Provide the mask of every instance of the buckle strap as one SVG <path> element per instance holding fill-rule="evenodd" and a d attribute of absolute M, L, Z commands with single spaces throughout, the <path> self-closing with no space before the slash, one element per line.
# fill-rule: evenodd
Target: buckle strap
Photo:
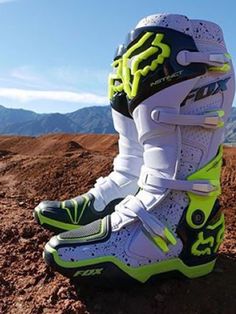
<path fill-rule="evenodd" d="M 151 116 L 152 120 L 158 123 L 164 123 L 174 125 L 182 125 L 197 126 L 201 126 L 205 128 L 215 129 L 216 128 L 223 127 L 224 123 L 222 118 L 224 115 L 224 111 L 221 110 L 217 111 L 212 111 L 202 115 L 193 115 L 177 114 L 161 111 L 157 109 L 156 109 L 152 111 Z"/>
<path fill-rule="evenodd" d="M 220 66 L 229 63 L 230 57 L 230 55 L 226 53 L 198 52 L 193 52 L 185 50 L 183 50 L 178 53 L 177 57 L 177 61 L 180 65 L 187 66 L 192 63 L 203 63 L 207 64 L 211 66 Z"/>
<path fill-rule="evenodd" d="M 148 191 L 154 193 L 157 188 L 162 188 L 182 191 L 191 192 L 198 195 L 207 196 L 211 195 L 211 193 L 219 190 L 219 182 L 216 180 L 207 181 L 209 180 L 195 180 L 191 181 L 183 180 L 171 179 L 161 178 L 157 176 L 160 174 L 155 174 L 154 170 L 149 171 L 149 169 L 142 169 L 141 175 L 138 183 Z"/>
<path fill-rule="evenodd" d="M 135 215 L 142 223 L 144 230 L 145 234 L 155 243 L 155 245 L 159 246 L 162 251 L 166 252 L 170 251 L 169 250 L 168 244 L 176 245 L 177 241 L 171 231 L 159 220 L 152 214 L 146 210 L 143 204 L 140 200 L 133 196 L 129 196 L 126 200 L 122 202 L 122 204 L 127 212 L 128 215 L 131 216 Z"/>

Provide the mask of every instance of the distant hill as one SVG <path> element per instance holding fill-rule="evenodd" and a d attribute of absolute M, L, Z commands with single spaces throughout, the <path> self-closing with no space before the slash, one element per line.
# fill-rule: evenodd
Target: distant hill
<path fill-rule="evenodd" d="M 50 114 L 38 114 L 32 111 L 20 109 L 10 109 L 0 106 L 0 134 L 36 136 L 43 134 L 54 133 L 89 133 L 104 134 L 115 133 L 112 121 L 110 106 L 96 106 L 83 108 L 71 113 L 63 114 L 56 113 Z M 235 106 L 232 110 L 226 129 L 226 134 L 225 143 L 236 143 L 236 110 Z"/>
<path fill-rule="evenodd" d="M 12 109 L 6 108 L 0 105 L 0 128 L 3 129 L 7 126 L 16 123 L 23 123 L 27 121 L 34 120 L 37 118 L 38 114 L 35 113 L 35 112 L 22 109 Z"/>
<path fill-rule="evenodd" d="M 9 124 L 4 128 L 0 126 L 0 132 L 5 134 L 24 135 L 36 136 L 41 134 L 54 133 L 75 133 L 76 131 L 77 125 L 66 116 L 61 114 L 56 113 L 56 114 L 43 115 L 38 117 L 36 115 L 35 119 L 22 122 L 15 123 Z"/>
<path fill-rule="evenodd" d="M 115 132 L 112 121 L 111 110 L 110 106 L 96 106 L 98 107 L 93 107 L 83 108 L 71 113 L 66 114 L 66 118 L 67 117 L 77 125 L 77 132 L 84 133 L 97 133 L 97 134 L 101 133 L 105 134 L 110 133 L 115 133 Z"/>
<path fill-rule="evenodd" d="M 112 123 L 111 110 L 109 106 L 97 106 L 80 109 L 74 112 L 65 114 L 54 113 L 50 114 L 38 114 L 34 112 L 21 109 L 10 109 L 0 106 L 0 134 L 34 136 L 51 133 L 95 133 L 102 134 L 115 133 L 115 131 Z"/>

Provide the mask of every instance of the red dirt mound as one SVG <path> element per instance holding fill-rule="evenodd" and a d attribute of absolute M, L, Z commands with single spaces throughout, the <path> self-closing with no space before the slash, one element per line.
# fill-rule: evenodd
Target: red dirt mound
<path fill-rule="evenodd" d="M 43 199 L 65 199 L 87 191 L 94 183 L 97 177 L 108 174 L 112 166 L 112 160 L 117 150 L 117 137 L 108 135 L 66 135 L 60 134 L 35 138 L 27 137 L 14 137 L 6 136 L 0 137 L 0 277 L 0 313 L 6 314 L 25 313 L 59 313 L 63 314 L 84 313 L 113 313 L 117 314 L 134 313 L 181 313 L 185 314 L 220 313 L 231 314 L 235 313 L 236 303 L 236 214 L 236 149 L 228 148 L 224 149 L 224 162 L 222 181 L 223 190 L 221 202 L 226 214 L 227 227 L 226 238 L 221 250 L 218 262 L 215 271 L 207 277 L 193 280 L 174 279 L 160 279 L 150 285 L 122 288 L 115 288 L 111 289 L 90 287 L 79 292 L 70 284 L 69 280 L 51 271 L 45 264 L 42 258 L 42 249 L 52 234 L 39 227 L 34 221 L 32 215 L 32 209 Z"/>
<path fill-rule="evenodd" d="M 113 150 L 117 145 L 117 136 L 104 135 L 92 134 L 88 136 L 85 134 L 75 134 L 71 135 L 67 134 L 51 134 L 38 137 L 31 137 L 5 136 L 1 136 L 1 140 L 0 144 L 2 150 L 5 150 L 23 155 L 30 155 L 34 156 L 43 155 L 57 155 L 63 153 L 68 150 L 71 145 L 73 146 L 73 149 L 77 149 L 84 148 L 85 150 L 100 151 L 104 152 L 105 151 Z"/>

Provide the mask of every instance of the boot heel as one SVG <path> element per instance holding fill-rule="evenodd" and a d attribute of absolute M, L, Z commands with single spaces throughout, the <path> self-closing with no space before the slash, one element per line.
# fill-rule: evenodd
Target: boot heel
<path fill-rule="evenodd" d="M 186 277 L 192 279 L 200 277 L 205 276 L 212 272 L 214 268 L 216 261 L 216 259 L 208 263 L 196 266 L 189 267 L 185 265 L 185 271 L 181 271 Z"/>
<path fill-rule="evenodd" d="M 212 271 L 211 264 L 213 269 L 214 265 L 210 263 L 215 263 L 217 256 L 218 251 L 220 246 L 223 241 L 225 228 L 225 222 L 224 215 L 221 210 L 218 199 L 215 203 L 209 218 L 202 228 L 198 229 L 193 229 L 188 226 L 186 221 L 182 220 L 179 230 L 179 234 L 182 239 L 184 246 L 182 251 L 180 255 L 180 259 L 184 262 L 184 264 L 192 268 L 194 275 L 195 271 L 196 266 L 196 273 L 198 273 L 198 267 L 200 273 L 205 271 L 206 274 Z"/>

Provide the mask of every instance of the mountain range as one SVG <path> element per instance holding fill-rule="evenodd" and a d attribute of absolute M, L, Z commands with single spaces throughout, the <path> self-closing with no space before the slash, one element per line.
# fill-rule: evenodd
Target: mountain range
<path fill-rule="evenodd" d="M 39 114 L 32 111 L 21 109 L 10 109 L 0 105 L 0 134 L 16 135 L 35 136 L 50 133 L 101 133 L 99 134 L 116 133 L 113 126 L 110 106 L 94 106 L 80 109 L 74 112 L 63 114 L 58 113 L 46 114 Z M 226 132 L 225 143 L 236 143 L 236 109 L 234 106 L 226 127 Z"/>
<path fill-rule="evenodd" d="M 115 133 L 112 121 L 110 106 L 96 106 L 85 108 L 83 108 L 71 113 L 62 114 L 58 113 L 46 114 L 38 114 L 32 111 L 20 109 L 11 109 L 0 106 L 0 134 L 17 135 L 37 136 L 42 134 L 53 133 Z"/>

